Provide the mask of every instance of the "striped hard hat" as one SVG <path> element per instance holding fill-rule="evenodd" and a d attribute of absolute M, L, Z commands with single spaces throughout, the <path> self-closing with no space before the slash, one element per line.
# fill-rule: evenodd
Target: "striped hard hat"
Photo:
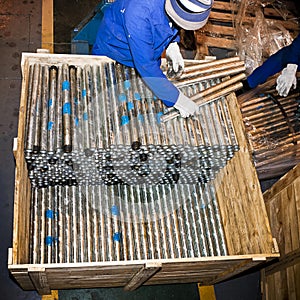
<path fill-rule="evenodd" d="M 214 0 L 166 0 L 165 7 L 167 14 L 171 17 L 174 22 L 182 28 L 188 30 L 197 30 L 205 25 L 209 16 L 213 1 Z"/>

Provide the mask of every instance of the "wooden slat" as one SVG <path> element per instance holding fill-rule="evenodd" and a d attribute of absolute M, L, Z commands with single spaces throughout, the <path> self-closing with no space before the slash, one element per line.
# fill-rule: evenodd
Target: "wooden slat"
<path fill-rule="evenodd" d="M 296 178 L 300 177 L 300 166 L 295 166 L 294 168 L 287 173 L 282 177 L 281 177 L 279 181 L 276 182 L 271 188 L 264 192 L 263 196 L 266 203 L 270 201 L 279 193 L 286 187 L 294 182 Z"/>
<path fill-rule="evenodd" d="M 266 275 L 267 276 L 271 275 L 275 273 L 283 270 L 287 268 L 288 267 L 300 264 L 300 249 L 297 249 L 285 255 L 283 255 L 277 260 L 279 261 L 269 266 L 265 269 Z"/>
<path fill-rule="evenodd" d="M 162 265 L 161 263 L 146 263 L 130 280 L 125 286 L 124 289 L 126 291 L 131 291 L 136 289 L 140 286 L 150 278 L 157 272 L 161 269 Z"/>
<path fill-rule="evenodd" d="M 25 163 L 24 152 L 23 154 L 24 136 L 25 120 L 27 88 L 27 76 L 23 76 L 22 83 L 21 99 L 20 101 L 19 118 L 18 131 L 17 148 L 15 154 L 16 165 L 15 174 L 14 208 L 13 240 L 13 251 L 12 256 L 13 260 L 13 264 L 19 263 L 28 263 L 29 255 L 29 234 L 30 198 L 30 184 L 27 173 L 27 169 Z"/>
<path fill-rule="evenodd" d="M 217 10 L 232 11 L 236 11 L 237 9 L 236 3 L 235 5 L 233 2 L 233 1 L 228 2 L 226 1 L 219 1 L 215 0 L 213 3 L 212 10 Z"/>
<path fill-rule="evenodd" d="M 275 9 L 271 7 L 267 7 L 263 8 L 264 17 L 271 19 L 277 18 L 282 19 L 283 19 L 283 17 L 279 10 Z M 292 14 L 291 12 L 286 10 L 286 11 L 283 12 L 287 14 L 285 15 L 284 16 L 285 20 L 290 20 L 296 23 L 298 22 L 291 20 L 293 19 L 297 19 L 297 16 Z"/>
<path fill-rule="evenodd" d="M 37 292 L 41 295 L 50 295 L 51 293 L 51 289 L 50 289 L 47 277 L 45 270 L 45 268 L 29 268 L 28 272 L 31 280 Z"/>
<path fill-rule="evenodd" d="M 210 21 L 216 21 L 221 22 L 232 23 L 234 17 L 232 13 L 225 13 L 213 11 L 210 13 L 209 20 Z"/>
<path fill-rule="evenodd" d="M 224 38 L 220 38 L 207 36 L 204 34 L 197 34 L 196 38 L 197 46 L 200 45 L 204 45 L 210 47 L 214 47 L 231 49 L 235 49 L 236 47 L 236 42 L 233 40 L 228 39 Z"/>
<path fill-rule="evenodd" d="M 205 26 L 198 31 L 200 33 L 205 33 L 208 35 L 212 35 L 217 36 L 221 35 L 222 36 L 228 36 L 232 38 L 233 39 L 236 33 L 236 30 L 231 26 L 226 26 L 211 24 L 213 23 L 208 22 Z"/>
<path fill-rule="evenodd" d="M 49 50 L 50 54 L 54 52 L 54 21 L 53 23 L 54 13 L 53 0 L 42 0 L 42 48 L 45 49 Z"/>

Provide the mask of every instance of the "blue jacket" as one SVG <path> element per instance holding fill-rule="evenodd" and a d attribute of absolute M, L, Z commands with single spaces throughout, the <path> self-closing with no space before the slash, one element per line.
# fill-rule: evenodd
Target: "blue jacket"
<path fill-rule="evenodd" d="M 254 88 L 260 84 L 264 83 L 269 77 L 279 72 L 287 66 L 287 64 L 297 64 L 299 71 L 300 59 L 300 35 L 298 35 L 289 46 L 284 47 L 268 58 L 261 66 L 257 68 L 248 76 L 247 80 L 250 87 Z"/>
<path fill-rule="evenodd" d="M 149 87 L 157 97 L 163 101 L 168 106 L 173 106 L 177 100 L 179 93 L 178 89 L 169 81 L 160 69 L 161 61 L 161 56 L 163 52 L 171 42 L 179 41 L 178 29 L 170 26 L 170 21 L 165 12 L 165 0 L 117 0 L 106 9 L 97 34 L 96 41 L 93 48 L 92 53 L 96 55 L 105 55 L 127 66 L 135 68 Z"/>

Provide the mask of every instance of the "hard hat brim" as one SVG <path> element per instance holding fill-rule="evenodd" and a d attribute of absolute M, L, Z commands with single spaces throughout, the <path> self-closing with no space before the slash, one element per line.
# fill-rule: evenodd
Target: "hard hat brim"
<path fill-rule="evenodd" d="M 176 1 L 177 0 L 166 0 L 165 7 L 165 9 L 167 13 L 177 25 L 186 30 L 195 30 L 199 29 L 205 25 L 208 19 L 210 13 L 210 9 L 208 9 L 202 12 L 196 13 L 189 12 L 185 11 L 182 7 L 180 7 Z"/>

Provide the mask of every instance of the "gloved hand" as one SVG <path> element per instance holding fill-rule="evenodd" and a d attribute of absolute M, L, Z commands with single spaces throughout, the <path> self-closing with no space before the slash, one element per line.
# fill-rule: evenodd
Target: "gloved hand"
<path fill-rule="evenodd" d="M 298 66 L 297 64 L 288 64 L 287 67 L 282 70 L 281 74 L 277 79 L 277 84 L 276 89 L 279 95 L 282 96 L 286 97 L 288 94 L 292 86 L 295 89 L 297 85 L 297 81 L 296 74 Z"/>
<path fill-rule="evenodd" d="M 181 117 L 185 118 L 190 116 L 194 114 L 194 113 L 198 111 L 198 105 L 187 97 L 181 92 L 180 92 L 177 100 L 174 106 L 180 113 Z"/>
<path fill-rule="evenodd" d="M 184 68 L 184 61 L 179 48 L 178 44 L 174 42 L 174 43 L 169 44 L 169 45 L 166 50 L 166 54 L 167 62 L 168 66 L 167 75 L 170 78 L 176 78 L 180 77 L 183 72 Z"/>

